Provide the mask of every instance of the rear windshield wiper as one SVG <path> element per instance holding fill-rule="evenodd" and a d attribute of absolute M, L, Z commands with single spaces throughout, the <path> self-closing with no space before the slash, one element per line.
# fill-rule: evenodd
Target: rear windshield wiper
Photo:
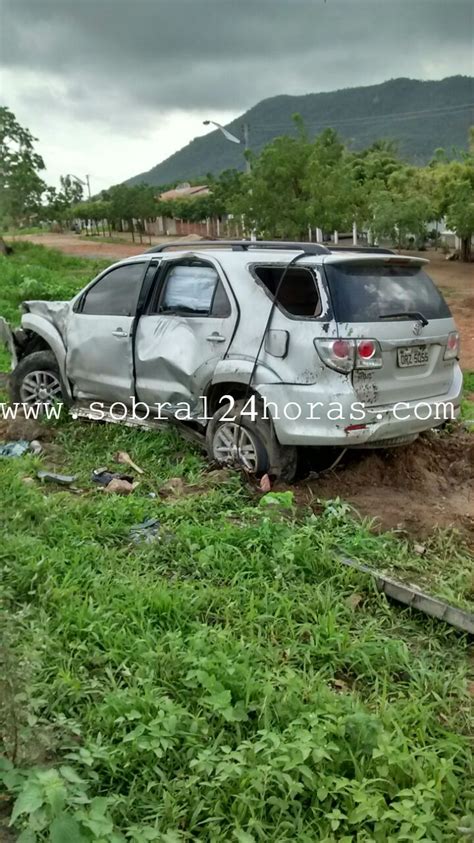
<path fill-rule="evenodd" d="M 387 314 L 383 314 L 379 315 L 379 319 L 389 319 L 406 318 L 415 319 L 421 322 L 424 328 L 426 326 L 430 323 L 426 318 L 421 312 L 417 311 L 406 311 L 400 312 Z"/>

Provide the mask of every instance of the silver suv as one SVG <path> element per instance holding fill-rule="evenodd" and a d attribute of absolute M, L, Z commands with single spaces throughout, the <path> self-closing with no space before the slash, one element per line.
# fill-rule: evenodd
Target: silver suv
<path fill-rule="evenodd" d="M 235 241 L 164 245 L 111 265 L 69 302 L 25 301 L 21 328 L 8 336 L 15 359 L 11 383 L 12 401 L 25 405 L 65 401 L 76 415 L 150 426 L 171 418 L 205 443 L 210 457 L 220 463 L 241 462 L 248 471 L 293 478 L 298 446 L 385 447 L 403 444 L 458 413 L 463 379 L 458 363 L 459 339 L 449 308 L 423 267 L 426 261 L 378 249 L 331 249 L 314 244 Z"/>

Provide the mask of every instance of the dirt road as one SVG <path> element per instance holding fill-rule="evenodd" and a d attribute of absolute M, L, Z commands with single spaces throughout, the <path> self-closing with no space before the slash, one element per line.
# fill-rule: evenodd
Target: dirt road
<path fill-rule="evenodd" d="M 468 264 L 447 261 L 441 252 L 430 251 L 428 252 L 408 252 L 406 253 L 430 259 L 429 273 L 443 292 L 451 308 L 461 334 L 461 362 L 464 370 L 474 371 L 474 263 Z M 150 247 L 150 243 L 111 243 L 82 239 L 73 234 L 58 234 L 47 233 L 38 235 L 21 235 L 11 240 L 26 240 L 63 251 L 68 254 L 102 259 L 118 260 L 125 257 L 141 253 Z M 200 238 L 191 237 L 181 238 L 183 243 L 194 242 Z M 152 244 L 166 242 L 167 238 L 152 238 Z"/>

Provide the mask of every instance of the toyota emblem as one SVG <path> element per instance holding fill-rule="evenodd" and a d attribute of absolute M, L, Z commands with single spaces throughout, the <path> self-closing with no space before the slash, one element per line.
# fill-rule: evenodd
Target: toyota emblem
<path fill-rule="evenodd" d="M 421 332 L 423 327 L 422 323 L 418 321 L 414 323 L 413 328 L 413 333 L 415 336 L 419 336 Z"/>

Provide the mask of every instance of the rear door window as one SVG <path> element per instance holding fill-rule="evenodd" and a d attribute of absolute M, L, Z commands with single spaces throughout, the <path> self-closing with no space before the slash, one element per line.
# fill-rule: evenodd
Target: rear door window
<path fill-rule="evenodd" d="M 366 263 L 325 264 L 325 269 L 336 320 L 343 322 L 367 322 L 405 318 L 412 318 L 408 315 L 418 313 L 430 320 L 450 317 L 450 311 L 442 295 L 426 272 L 420 266 Z"/>
<path fill-rule="evenodd" d="M 278 294 L 277 306 L 287 314 L 292 316 L 309 318 L 319 316 L 321 312 L 321 302 L 314 275 L 311 270 L 301 267 L 291 267 L 286 274 Z M 257 265 L 252 268 L 256 276 L 273 300 L 285 267 L 273 265 Z"/>
<path fill-rule="evenodd" d="M 228 298 L 215 268 L 209 265 L 198 263 L 186 263 L 184 264 L 175 264 L 168 270 L 155 312 L 163 314 L 170 314 L 199 316 L 229 316 L 231 310 Z"/>

